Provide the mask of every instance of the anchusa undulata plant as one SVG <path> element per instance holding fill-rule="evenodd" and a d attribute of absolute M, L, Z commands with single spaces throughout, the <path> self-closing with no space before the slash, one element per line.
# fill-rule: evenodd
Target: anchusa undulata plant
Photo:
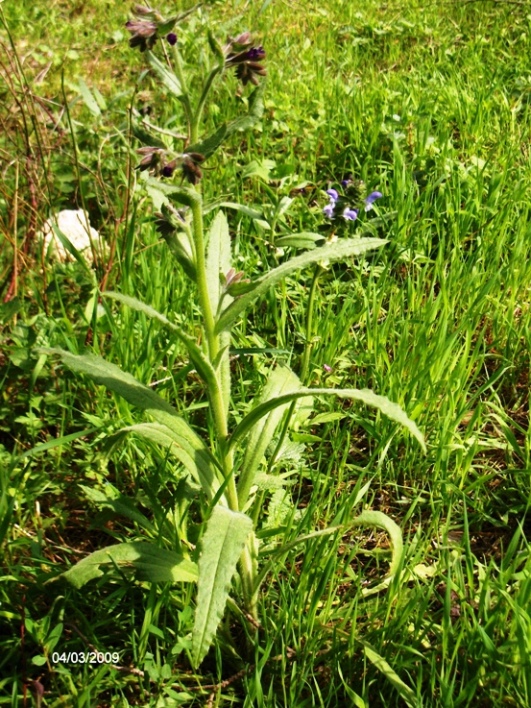
<path fill-rule="evenodd" d="M 182 134 L 165 143 L 138 125 L 135 133 L 147 143 L 138 149 L 138 170 L 160 196 L 156 227 L 196 293 L 201 331 L 183 328 L 139 300 L 108 291 L 100 294 L 159 321 L 186 348 L 192 366 L 202 381 L 209 405 L 210 434 L 201 435 L 163 397 L 119 368 L 94 355 L 77 356 L 63 350 L 45 350 L 59 355 L 68 367 L 90 376 L 150 415 L 152 420 L 125 428 L 168 450 L 177 460 L 203 520 L 198 549 L 191 549 L 186 537 L 187 505 L 178 526 L 184 544 L 178 548 L 162 548 L 143 542 L 121 543 L 94 553 L 63 574 L 77 587 L 111 569 L 134 570 L 145 580 L 197 583 L 191 656 L 195 667 L 201 663 L 214 639 L 232 592 L 231 609 L 239 602 L 243 611 L 236 615 L 243 622 L 249 621 L 248 633 L 259 639 L 258 598 L 263 579 L 275 568 L 275 559 L 310 537 L 289 540 L 262 554 L 257 532 L 263 517 L 264 499 L 283 482 L 263 473 L 267 455 L 283 456 L 283 442 L 290 433 L 290 418 L 299 402 L 323 396 L 334 396 L 373 406 L 408 429 L 424 447 L 421 433 L 400 407 L 370 390 L 311 388 L 306 385 L 310 348 L 306 348 L 299 374 L 284 365 L 271 366 L 262 390 L 253 392 L 246 414 L 231 415 L 231 334 L 245 310 L 289 275 L 309 266 L 357 257 L 387 244 L 380 238 L 343 238 L 331 243 L 318 234 L 306 234 L 313 247 L 258 275 L 235 269 L 226 213 L 205 204 L 201 188 L 204 164 L 234 132 L 250 128 L 261 119 L 265 49 L 247 32 L 221 45 L 210 32 L 208 40 L 214 59 L 198 90 L 192 91 L 184 59 L 181 55 L 178 26 L 182 16 L 166 20 L 154 9 L 136 7 L 134 20 L 127 22 L 131 46 L 141 50 L 152 73 L 182 108 Z M 210 135 L 201 135 L 203 110 L 215 81 L 234 72 L 243 85 L 255 86 L 247 100 L 248 114 L 220 124 Z M 402 537 L 396 523 L 379 511 L 365 511 L 345 525 L 314 532 L 318 535 L 343 533 L 352 525 L 380 526 L 390 534 L 393 549 L 391 568 L 384 585 L 400 570 Z M 342 202 L 337 191 L 329 190 L 330 202 L 326 217 L 354 219 L 355 207 Z M 367 207 L 381 194 L 374 192 L 365 201 Z M 158 56 L 153 52 L 158 47 L 166 49 Z"/>

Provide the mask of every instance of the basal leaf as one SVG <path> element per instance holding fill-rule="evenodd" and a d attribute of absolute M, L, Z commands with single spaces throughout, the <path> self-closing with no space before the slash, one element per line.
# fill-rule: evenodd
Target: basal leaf
<path fill-rule="evenodd" d="M 80 588 L 93 579 L 103 576 L 105 572 L 116 566 L 125 570 L 132 569 L 136 571 L 138 579 L 154 582 L 195 582 L 198 576 L 197 565 L 178 553 L 160 548 L 147 542 L 133 542 L 116 544 L 94 552 L 79 562 L 59 577 L 63 577 L 76 587 Z"/>
<path fill-rule="evenodd" d="M 147 440 L 169 450 L 181 463 L 191 475 L 195 482 L 201 486 L 210 501 L 218 491 L 220 485 L 215 473 L 215 463 L 209 452 L 202 444 L 200 448 L 195 440 L 171 430 L 166 426 L 155 423 L 141 423 L 123 428 L 119 432 L 136 434 Z"/>
<path fill-rule="evenodd" d="M 322 234 L 306 232 L 302 232 L 300 233 L 292 234 L 280 237 L 275 239 L 275 246 L 281 247 L 285 247 L 289 246 L 295 248 L 304 249 L 312 249 L 316 247 L 318 242 L 322 241 L 326 238 Z"/>
<path fill-rule="evenodd" d="M 317 262 L 324 261 L 338 261 L 353 256 L 359 256 L 371 250 L 382 247 L 388 241 L 381 239 L 345 239 L 302 254 L 287 261 L 260 278 L 250 285 L 249 291 L 239 297 L 226 308 L 219 317 L 216 327 L 217 332 L 229 329 L 240 314 L 257 298 L 292 272 Z"/>
<path fill-rule="evenodd" d="M 92 355 L 74 355 L 64 350 L 58 349 L 41 349 L 42 353 L 59 356 L 66 365 L 74 371 L 88 375 L 97 383 L 105 386 L 110 390 L 121 396 L 131 404 L 147 412 L 162 426 L 166 428 L 170 437 L 174 436 L 180 445 L 184 440 L 191 450 L 191 454 L 199 470 L 199 464 L 202 471 L 200 482 L 211 497 L 213 487 L 216 483 L 216 462 L 202 440 L 170 404 L 152 390 L 138 381 L 131 375 L 123 371 L 115 365 L 99 357 Z"/>
<path fill-rule="evenodd" d="M 201 553 L 198 564 L 199 572 L 197 602 L 192 639 L 192 663 L 196 668 L 202 662 L 211 644 L 216 631 L 223 616 L 230 589 L 230 584 L 246 540 L 252 530 L 252 520 L 244 514 L 232 511 L 219 505 L 214 508 L 201 541 Z"/>
<path fill-rule="evenodd" d="M 121 302 L 132 309 L 142 312 L 151 318 L 156 319 L 164 325 L 170 328 L 187 348 L 192 362 L 205 382 L 212 386 L 216 386 L 216 375 L 212 366 L 194 339 L 187 334 L 178 326 L 168 320 L 164 315 L 148 305 L 135 298 L 111 291 L 106 291 L 101 293 L 103 297 L 107 297 Z"/>

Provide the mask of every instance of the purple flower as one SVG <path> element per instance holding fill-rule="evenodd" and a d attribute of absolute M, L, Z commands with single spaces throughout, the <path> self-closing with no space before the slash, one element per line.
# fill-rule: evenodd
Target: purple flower
<path fill-rule="evenodd" d="M 356 220 L 358 215 L 358 211 L 356 209 L 352 209 L 348 207 L 344 209 L 343 214 L 343 218 L 346 220 L 352 221 Z"/>
<path fill-rule="evenodd" d="M 330 373 L 332 371 L 332 367 L 327 364 L 323 364 L 323 369 L 328 373 Z"/>
<path fill-rule="evenodd" d="M 334 210 L 335 204 L 336 203 L 332 202 L 323 208 L 323 213 L 328 219 L 333 219 L 334 217 Z"/>
<path fill-rule="evenodd" d="M 375 201 L 383 196 L 382 192 L 377 191 L 373 191 L 365 200 L 365 211 L 368 211 L 372 209 L 372 206 Z"/>
<path fill-rule="evenodd" d="M 252 41 L 250 33 L 245 33 L 234 39 L 229 39 L 229 43 L 224 49 L 226 56 L 225 62 L 227 67 L 235 67 L 237 76 L 245 86 L 249 82 L 258 86 L 258 81 L 257 76 L 265 76 L 267 72 L 263 65 L 260 62 L 265 59 L 266 53 L 262 45 L 256 46 L 249 46 Z"/>
<path fill-rule="evenodd" d="M 331 203 L 335 203 L 338 199 L 339 197 L 338 192 L 334 189 L 330 188 L 326 192 L 329 196 L 331 199 Z"/>
<path fill-rule="evenodd" d="M 177 42 L 177 37 L 176 33 L 172 32 L 170 32 L 167 36 L 166 38 L 168 42 L 171 46 L 174 46 Z"/>

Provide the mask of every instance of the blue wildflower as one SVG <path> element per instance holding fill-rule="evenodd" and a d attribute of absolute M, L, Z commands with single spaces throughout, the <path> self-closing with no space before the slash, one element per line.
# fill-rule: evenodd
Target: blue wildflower
<path fill-rule="evenodd" d="M 375 201 L 383 196 L 382 192 L 377 191 L 373 191 L 365 200 L 365 211 L 368 211 L 372 209 L 372 206 Z"/>
<path fill-rule="evenodd" d="M 346 207 L 343 212 L 343 218 L 346 220 L 353 221 L 357 219 L 358 214 L 358 210 L 349 208 L 350 207 Z"/>

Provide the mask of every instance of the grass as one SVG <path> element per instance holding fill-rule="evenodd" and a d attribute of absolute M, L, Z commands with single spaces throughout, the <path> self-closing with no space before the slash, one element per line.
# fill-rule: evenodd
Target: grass
<path fill-rule="evenodd" d="M 294 199 L 271 231 L 248 216 L 229 211 L 230 226 L 246 268 L 273 267 L 281 257 L 273 243 L 284 232 L 318 229 L 326 199 L 320 190 L 349 173 L 385 195 L 378 208 L 387 225 L 375 226 L 391 243 L 361 264 L 332 266 L 319 278 L 309 378 L 314 385 L 369 387 L 401 404 L 427 436 L 427 456 L 394 424 L 354 405 L 323 402 L 298 433 L 307 450 L 282 464 L 293 483 L 286 498 L 264 498 L 269 523 L 282 525 L 287 540 L 348 518 L 364 507 L 385 511 L 401 525 L 407 543 L 402 575 L 384 593 L 366 594 L 387 571 L 386 535 L 359 529 L 347 536 L 317 538 L 276 559 L 260 600 L 260 644 L 245 657 L 227 654 L 223 633 L 231 632 L 244 647 L 243 627 L 227 619 L 216 647 L 196 674 L 187 660 L 194 593 L 186 587 L 97 580 L 80 591 L 66 585 L 44 585 L 47 575 L 110 543 L 146 535 L 168 548 L 179 544 L 178 471 L 163 453 L 134 438 L 108 438 L 124 425 L 138 421 L 138 413 L 89 382 L 38 358 L 35 346 L 60 346 L 77 353 L 88 347 L 155 387 L 203 431 L 207 425 L 200 383 L 186 366 L 184 352 L 161 327 L 140 314 L 112 305 L 99 319 L 90 302 L 95 281 L 140 299 L 186 323 L 196 318 L 186 285 L 155 234 L 129 146 L 128 114 L 141 64 L 124 39 L 122 8 L 96 0 L 72 8 L 70 3 L 3 6 L 13 45 L 2 68 L 2 183 L 0 200 L 2 311 L 0 362 L 0 536 L 4 567 L 0 587 L 0 705 L 103 706 L 151 705 L 338 706 L 525 706 L 531 704 L 529 506 L 530 199 L 529 136 L 529 17 L 526 7 L 499 2 L 434 4 L 329 2 L 212 5 L 192 17 L 180 40 L 190 60 L 205 61 L 192 55 L 194 32 L 214 22 L 221 37 L 250 29 L 262 37 L 268 53 L 266 110 L 259 130 L 233 138 L 205 182 L 207 195 L 262 208 L 269 220 L 283 197 Z M 264 360 L 289 360 L 297 369 L 305 338 L 305 304 L 312 273 L 290 279 L 242 321 L 237 347 L 270 347 L 273 354 L 241 355 L 233 364 L 240 378 L 233 395 L 241 411 L 263 382 Z M 42 266 L 34 234 L 52 209 L 84 205 L 112 248 L 91 273 L 77 263 Z M 52 653 L 89 649 L 120 653 L 117 664 L 88 666 L 52 663 Z M 155 99 L 154 86 L 143 82 L 135 104 L 151 106 L 150 120 L 176 130 L 177 107 Z M 207 123 L 238 112 L 231 81 L 220 86 Z M 103 95 L 99 111 L 84 102 L 79 79 Z M 248 165 L 273 159 L 269 180 Z M 0 41 L 10 46 L 5 26 Z"/>

